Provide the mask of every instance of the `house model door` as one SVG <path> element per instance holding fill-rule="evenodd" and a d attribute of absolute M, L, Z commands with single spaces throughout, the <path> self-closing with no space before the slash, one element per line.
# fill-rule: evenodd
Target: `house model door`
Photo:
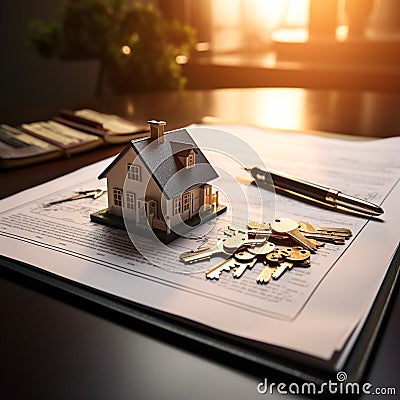
<path fill-rule="evenodd" d="M 148 223 L 152 228 L 153 224 L 153 220 L 156 216 L 157 204 L 155 200 L 146 200 L 142 198 L 143 199 L 138 199 L 136 211 L 136 224 L 146 226 L 148 220 Z"/>
<path fill-rule="evenodd" d="M 200 204 L 199 197 L 199 192 L 200 190 L 198 188 L 193 190 L 192 197 L 191 212 L 191 216 L 196 215 L 199 211 Z"/>
<path fill-rule="evenodd" d="M 212 192 L 211 185 L 204 185 L 204 204 L 211 204 L 212 202 Z"/>
<path fill-rule="evenodd" d="M 192 198 L 192 194 L 191 192 L 187 192 L 182 195 L 182 209 L 181 216 L 182 220 L 186 220 L 190 218 L 191 216 Z"/>

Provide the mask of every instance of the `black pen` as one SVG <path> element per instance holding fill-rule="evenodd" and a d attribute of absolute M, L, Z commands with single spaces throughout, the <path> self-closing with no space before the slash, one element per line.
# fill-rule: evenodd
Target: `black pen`
<path fill-rule="evenodd" d="M 272 170 L 268 172 L 256 167 L 245 169 L 250 172 L 257 184 L 272 186 L 276 188 L 296 196 L 305 198 L 309 200 L 316 201 L 334 207 L 343 208 L 370 215 L 375 216 L 381 215 L 384 211 L 381 207 L 372 203 L 341 192 L 337 190 L 296 178 L 286 174 Z"/>

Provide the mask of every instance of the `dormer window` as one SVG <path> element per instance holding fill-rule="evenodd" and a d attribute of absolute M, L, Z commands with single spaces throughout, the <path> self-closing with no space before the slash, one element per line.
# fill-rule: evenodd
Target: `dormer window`
<path fill-rule="evenodd" d="M 186 168 L 188 168 L 194 166 L 195 162 L 195 155 L 193 151 L 186 157 Z"/>
<path fill-rule="evenodd" d="M 175 142 L 170 142 L 171 146 L 174 156 L 177 167 L 177 169 L 186 168 L 190 168 L 194 166 L 196 162 L 196 154 L 198 151 L 192 144 Z"/>

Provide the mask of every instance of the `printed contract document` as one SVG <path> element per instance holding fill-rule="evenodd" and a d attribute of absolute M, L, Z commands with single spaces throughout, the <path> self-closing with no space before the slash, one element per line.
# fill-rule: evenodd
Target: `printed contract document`
<path fill-rule="evenodd" d="M 328 361 L 338 349 L 346 355 L 346 347 L 354 341 L 372 305 L 400 239 L 400 183 L 400 138 L 364 141 L 339 140 L 297 133 L 278 132 L 245 126 L 219 126 L 214 126 L 242 138 L 258 151 L 266 166 L 300 178 L 332 187 L 382 206 L 385 211 L 381 219 L 370 220 L 321 208 L 278 195 L 272 207 L 276 216 L 286 216 L 298 221 L 308 221 L 317 225 L 348 227 L 354 234 L 343 246 L 327 244 L 311 256 L 311 267 L 294 269 L 266 285 L 257 285 L 256 278 L 264 265 L 257 264 L 239 279 L 233 279 L 230 273 L 223 273 L 218 281 L 206 280 L 204 272 L 223 259 L 215 257 L 197 264 L 186 265 L 179 261 L 178 253 L 214 244 L 223 227 L 230 223 L 229 214 L 220 216 L 207 234 L 202 234 L 201 227 L 192 236 L 174 241 L 167 253 L 160 247 L 158 267 L 147 260 L 136 250 L 126 232 L 89 222 L 89 214 L 107 207 L 106 195 L 96 199 L 84 199 L 44 207 L 48 202 L 72 195 L 75 191 L 93 189 L 105 184 L 97 180 L 98 175 L 112 160 L 103 161 L 1 201 L 0 206 L 0 246 L 2 256 L 23 262 L 50 273 L 135 303 L 141 304 L 243 338 L 289 349 Z M 250 200 L 256 187 L 245 184 L 243 190 Z M 205 152 L 211 161 L 214 157 Z"/>

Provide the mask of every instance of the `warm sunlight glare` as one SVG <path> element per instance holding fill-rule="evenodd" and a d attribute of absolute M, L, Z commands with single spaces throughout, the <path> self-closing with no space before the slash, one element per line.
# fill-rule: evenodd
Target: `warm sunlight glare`
<path fill-rule="evenodd" d="M 239 29 L 239 31 L 251 33 L 250 37 L 254 38 L 256 36 L 263 41 L 269 42 L 274 36 L 277 30 L 292 30 L 288 34 L 293 36 L 297 32 L 300 36 L 304 35 L 304 31 L 308 24 L 309 14 L 310 0 L 217 0 L 212 2 L 213 11 L 213 21 L 215 32 L 224 41 L 231 40 L 235 40 L 233 28 Z M 221 30 L 225 30 L 227 35 L 222 35 Z M 299 36 L 298 41 L 304 38 Z"/>
<path fill-rule="evenodd" d="M 287 89 L 278 91 L 273 96 L 265 101 L 259 101 L 255 104 L 259 105 L 255 111 L 253 123 L 260 126 L 267 126 L 291 130 L 300 129 L 304 124 L 303 118 L 304 114 L 302 98 L 305 97 L 303 91 Z"/>
<path fill-rule="evenodd" d="M 308 20 L 309 4 L 309 0 L 283 0 L 279 1 L 273 0 L 251 0 L 254 4 L 254 13 L 255 15 L 261 23 L 267 26 L 272 30 L 279 28 L 296 27 L 304 27 Z"/>

